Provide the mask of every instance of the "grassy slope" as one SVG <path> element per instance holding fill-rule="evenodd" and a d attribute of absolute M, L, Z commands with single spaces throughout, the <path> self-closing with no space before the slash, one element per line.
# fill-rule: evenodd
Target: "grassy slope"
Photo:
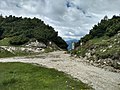
<path fill-rule="evenodd" d="M 14 54 L 8 51 L 1 48 L 0 49 L 0 58 L 9 57 L 11 57 L 16 56 Z M 9 46 L 10 45 L 9 42 L 10 38 L 5 38 L 1 40 L 0 41 L 0 46 Z"/>
<path fill-rule="evenodd" d="M 43 67 L 39 67 L 34 65 L 21 63 L 0 63 L 0 90 L 77 90 L 86 89 L 90 89 L 90 87 L 89 87 L 85 84 L 84 84 L 80 81 L 73 80 L 71 77 L 67 77 L 69 76 L 63 73 L 64 72 L 59 72 L 53 69 L 48 69 Z"/>
<path fill-rule="evenodd" d="M 96 39 L 96 43 L 94 39 L 92 40 L 92 44 L 93 42 L 95 46 L 99 48 L 96 48 L 96 50 L 95 54 L 99 57 L 105 59 L 103 58 L 107 58 L 118 59 L 118 58 L 120 54 L 120 37 L 116 36 L 113 37 L 108 39 L 101 39 L 103 40 L 98 39 L 100 40 Z"/>
<path fill-rule="evenodd" d="M 0 41 L 0 46 L 9 46 L 11 44 L 9 42 L 11 38 L 5 38 L 1 40 Z"/>
<path fill-rule="evenodd" d="M 11 57 L 16 56 L 14 54 L 6 50 L 4 50 L 0 48 L 0 58 L 9 57 Z"/>
<path fill-rule="evenodd" d="M 31 53 L 23 51 L 18 50 L 20 51 L 14 51 L 16 52 L 12 53 L 6 50 L 0 48 L 0 58 L 3 58 L 17 56 L 25 56 L 33 54 L 33 55 L 36 54 L 39 54 L 37 53 L 32 54 L 34 53 Z M 1 40 L 0 41 L 0 46 L 11 46 L 9 42 L 11 38 L 5 38 Z M 22 47 L 20 46 L 14 46 L 17 47 Z"/>
<path fill-rule="evenodd" d="M 10 52 L 6 50 L 1 50 L 1 47 L 0 50 L 0 58 L 10 57 L 17 56 L 26 56 L 31 55 L 38 54 L 40 53 L 32 53 L 18 50 L 13 53 Z M 46 53 L 51 52 L 57 50 L 59 50 L 59 47 L 54 44 L 53 45 L 46 48 L 45 49 L 44 53 L 45 52 Z M 11 46 L 9 42 L 11 38 L 5 38 L 1 40 L 0 41 L 0 46 Z M 17 46 L 13 46 L 16 47 L 25 47 L 23 46 L 19 46 L 21 45 Z"/>
<path fill-rule="evenodd" d="M 117 54 L 118 56 L 120 53 L 120 46 L 119 48 L 120 42 L 120 36 L 116 35 L 115 36 L 110 38 L 106 37 L 96 38 L 89 41 L 84 45 L 83 46 L 78 48 L 78 49 L 73 52 L 74 53 L 75 53 L 79 56 L 80 55 L 85 56 L 85 53 L 90 52 L 88 51 L 93 49 L 96 51 L 92 54 L 94 54 L 99 58 L 104 58 L 102 59 L 107 58 L 114 58 L 112 57 L 117 58 Z"/>
<path fill-rule="evenodd" d="M 35 55 L 40 53 L 31 53 L 23 51 L 16 51 L 13 53 L 1 48 L 0 49 L 0 58 L 15 57 L 16 56 L 22 56 Z"/>
<path fill-rule="evenodd" d="M 106 63 L 104 63 L 104 59 L 105 60 L 107 64 L 105 64 L 111 66 L 117 69 L 120 69 L 120 65 L 116 62 L 120 61 L 120 35 L 116 35 L 112 37 L 104 37 L 106 36 L 99 38 L 95 38 L 91 40 L 90 40 L 83 45 L 78 47 L 77 49 L 72 51 L 72 53 L 78 55 L 76 56 L 88 57 L 86 58 L 90 61 L 92 60 L 94 62 L 101 63 L 102 65 Z M 109 60 L 111 59 L 112 61 Z"/>

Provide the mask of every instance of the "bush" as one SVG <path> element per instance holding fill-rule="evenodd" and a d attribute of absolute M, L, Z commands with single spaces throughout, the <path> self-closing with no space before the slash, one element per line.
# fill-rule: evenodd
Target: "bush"
<path fill-rule="evenodd" d="M 22 35 L 18 36 L 16 36 L 11 39 L 10 42 L 11 45 L 21 45 L 26 43 L 30 40 L 28 38 Z"/>

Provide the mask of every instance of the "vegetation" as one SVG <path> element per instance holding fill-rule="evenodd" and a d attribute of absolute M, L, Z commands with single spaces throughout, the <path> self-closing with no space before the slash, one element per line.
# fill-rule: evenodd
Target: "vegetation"
<path fill-rule="evenodd" d="M 91 88 L 87 85 L 83 83 L 80 81 L 74 79 L 67 75 L 62 72 L 59 72 L 53 69 L 49 69 L 42 67 L 34 65 L 21 63 L 0 63 L 0 90 L 74 90 L 93 89 Z"/>
<path fill-rule="evenodd" d="M 5 38 L 1 40 L 0 41 L 0 46 L 9 46 L 10 44 L 10 42 L 11 38 Z"/>
<path fill-rule="evenodd" d="M 15 56 L 14 54 L 8 51 L 1 48 L 0 49 L 0 58 L 8 57 L 12 57 Z"/>
<path fill-rule="evenodd" d="M 119 43 L 120 39 L 120 36 L 115 35 L 114 37 L 109 38 L 105 37 L 97 38 L 90 40 L 84 45 L 79 47 L 79 49 L 74 51 L 74 54 L 75 52 L 78 56 L 81 55 L 84 57 L 86 53 L 90 51 L 91 49 L 92 54 L 97 56 L 97 58 L 102 59 L 108 58 L 112 58 L 113 60 L 116 59 L 118 60 L 120 58 L 119 54 L 120 56 L 120 46 L 119 48 L 120 42 Z M 93 50 L 95 51 L 92 51 Z"/>
<path fill-rule="evenodd" d="M 60 37 L 58 36 L 58 32 L 55 31 L 51 26 L 47 25 L 44 24 L 44 22 L 37 18 L 32 18 L 34 19 L 28 18 L 16 17 L 11 15 L 7 17 L 6 15 L 5 19 L 1 14 L 0 19 L 0 39 L 11 38 L 8 43 L 10 43 L 12 45 L 22 45 L 29 41 L 30 39 L 34 39 L 33 38 L 38 40 L 39 41 L 43 42 L 47 45 L 49 41 L 52 41 L 53 42 L 58 46 L 63 49 L 67 49 L 67 45 L 65 41 Z"/>
<path fill-rule="evenodd" d="M 20 35 L 21 36 L 16 36 L 12 37 L 10 41 L 9 42 L 10 44 L 15 45 L 21 45 L 27 43 L 29 40 L 30 39 L 24 36 Z"/>
<path fill-rule="evenodd" d="M 102 19 L 100 23 L 97 24 L 99 25 L 94 25 L 93 29 L 90 30 L 89 34 L 86 35 L 82 38 L 81 39 L 79 42 L 84 42 L 84 43 L 90 40 L 95 38 L 99 38 L 105 36 L 111 37 L 118 33 L 119 30 L 120 32 L 120 16 L 115 16 L 115 15 L 111 18 L 113 19 L 108 19 L 106 15 L 104 18 L 105 19 Z"/>
<path fill-rule="evenodd" d="M 107 16 L 102 20 L 101 21 L 101 22 L 94 26 L 93 29 L 91 29 L 89 34 L 86 35 L 82 38 L 81 39 L 77 44 L 77 48 L 71 52 L 73 53 L 71 54 L 76 54 L 78 56 L 86 57 L 90 62 L 91 60 L 96 63 L 97 61 L 97 63 L 101 63 L 102 61 L 102 66 L 104 62 L 106 65 L 110 65 L 118 69 L 119 68 L 120 70 L 120 65 L 118 65 L 120 61 L 120 16 L 113 16 L 113 18 L 112 19 L 108 19 Z M 81 42 L 81 46 L 80 44 Z"/>
<path fill-rule="evenodd" d="M 26 50 L 24 50 L 24 51 L 20 49 L 22 47 L 18 46 L 20 47 L 13 47 L 17 49 L 15 50 L 8 51 L 7 49 L 3 48 L 0 47 L 0 58 L 13 57 L 18 56 L 22 56 L 35 55 L 40 54 L 40 52 L 30 52 Z"/>
<path fill-rule="evenodd" d="M 93 54 L 97 56 L 97 58 L 101 58 L 104 59 L 106 58 L 119 59 L 120 51 L 119 44 L 120 46 L 120 35 L 118 34 L 120 30 L 120 16 L 113 16 L 113 18 L 112 19 L 108 19 L 106 15 L 105 18 L 101 20 L 101 22 L 94 26 L 92 30 L 90 30 L 90 33 L 86 35 L 82 38 L 81 39 L 79 42 L 79 43 L 82 43 L 82 46 L 79 46 L 79 49 L 78 47 L 76 51 L 75 49 L 73 53 L 75 53 L 79 56 L 80 55 L 85 56 L 85 54 L 91 50 L 95 50 L 93 52 L 95 53 Z"/>

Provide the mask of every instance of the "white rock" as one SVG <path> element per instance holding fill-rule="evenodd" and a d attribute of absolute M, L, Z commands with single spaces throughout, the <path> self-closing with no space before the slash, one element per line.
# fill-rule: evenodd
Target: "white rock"
<path fill-rule="evenodd" d="M 112 45 L 109 45 L 111 46 L 107 46 L 110 48 L 112 48 Z"/>
<path fill-rule="evenodd" d="M 103 52 L 106 52 L 106 49 L 104 49 Z"/>

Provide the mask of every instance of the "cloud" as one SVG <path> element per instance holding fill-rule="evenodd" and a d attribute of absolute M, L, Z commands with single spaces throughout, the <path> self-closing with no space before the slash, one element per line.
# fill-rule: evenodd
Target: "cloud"
<path fill-rule="evenodd" d="M 43 20 L 44 20 L 45 23 L 50 25 L 54 27 L 57 32 L 58 30 L 59 35 L 63 37 L 65 39 L 79 39 L 86 34 L 87 34 L 94 24 L 96 24 L 106 15 L 110 17 L 114 15 L 119 15 L 119 11 L 120 9 L 119 4 L 120 6 L 120 0 L 81 0 L 42 0 L 0 0 L 0 14 L 5 15 L 10 15 L 10 14 L 18 16 L 29 17 L 37 17 Z"/>

